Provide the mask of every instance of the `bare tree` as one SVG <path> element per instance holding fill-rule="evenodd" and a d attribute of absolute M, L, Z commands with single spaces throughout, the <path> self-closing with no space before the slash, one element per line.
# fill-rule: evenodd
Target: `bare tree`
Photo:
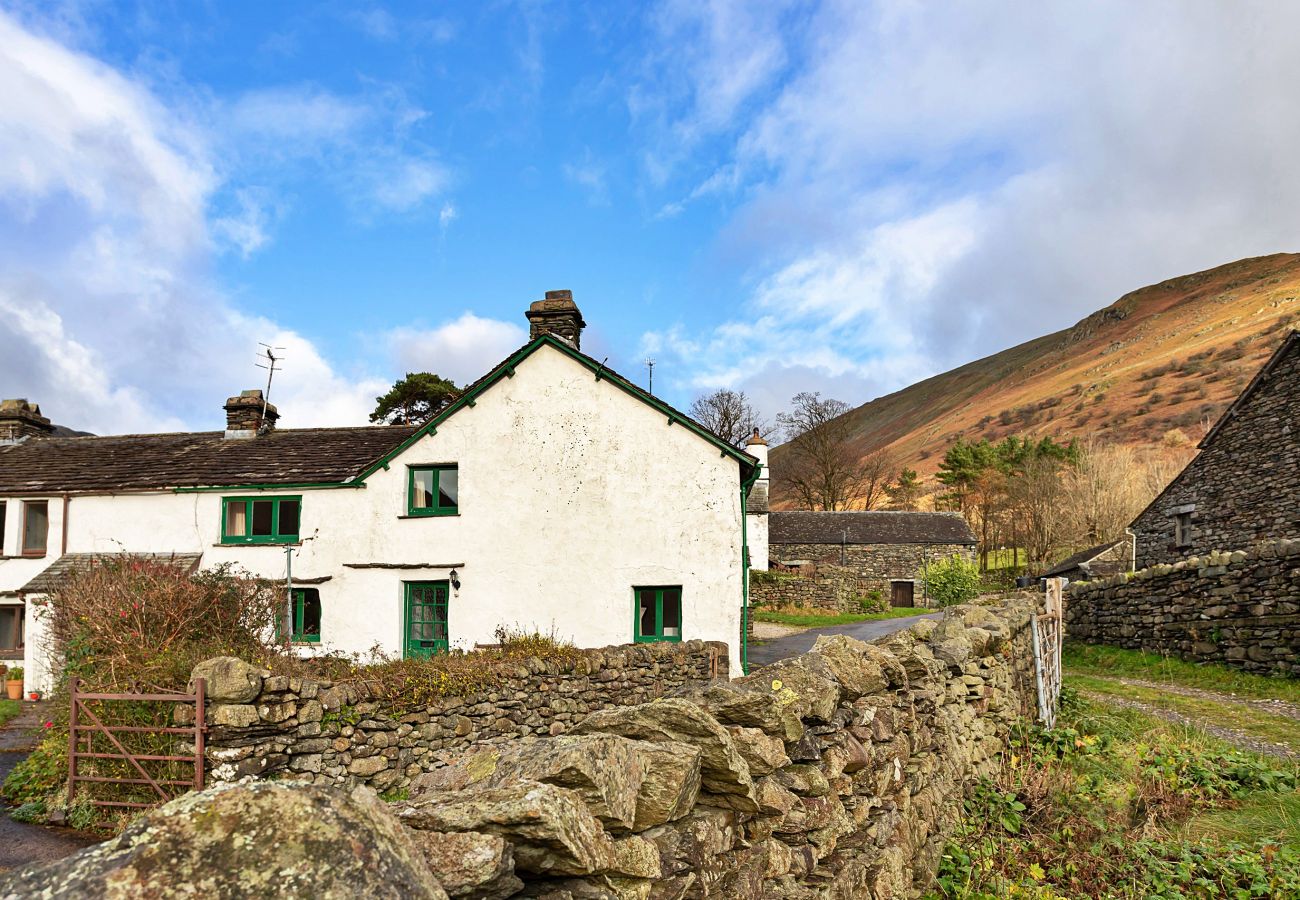
<path fill-rule="evenodd" d="M 778 481 L 805 509 L 830 511 L 854 508 L 862 503 L 864 487 L 868 480 L 863 459 L 854 450 L 849 422 L 845 415 L 853 408 L 843 401 L 821 398 L 820 393 L 803 392 L 793 398 L 791 411 L 777 415 L 777 421 L 786 438 L 785 453 Z M 883 486 L 890 480 L 886 476 L 874 489 L 881 503 L 884 497 Z"/>
<path fill-rule="evenodd" d="M 770 437 L 775 431 L 755 410 L 744 391 L 734 391 L 724 388 L 695 398 L 689 409 L 690 416 L 735 447 L 743 447 L 756 430 L 764 438 Z"/>
<path fill-rule="evenodd" d="M 895 455 L 883 448 L 861 458 L 861 477 L 859 487 L 859 509 L 870 510 L 884 507 L 890 499 L 889 489 L 898 471 Z"/>

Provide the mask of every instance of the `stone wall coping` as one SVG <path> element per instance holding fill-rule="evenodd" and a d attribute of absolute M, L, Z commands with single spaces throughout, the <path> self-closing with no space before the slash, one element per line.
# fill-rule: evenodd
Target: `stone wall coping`
<path fill-rule="evenodd" d="M 1203 555 L 1190 557 L 1173 564 L 1159 564 L 1140 570 L 1094 581 L 1072 583 L 1067 588 L 1067 593 L 1081 596 L 1116 587 L 1135 581 L 1144 581 L 1172 576 L 1194 570 L 1201 572 L 1218 567 L 1228 567 L 1244 565 L 1264 558 L 1280 558 L 1300 554 L 1300 539 L 1280 539 L 1243 550 L 1223 551 L 1215 550 Z"/>

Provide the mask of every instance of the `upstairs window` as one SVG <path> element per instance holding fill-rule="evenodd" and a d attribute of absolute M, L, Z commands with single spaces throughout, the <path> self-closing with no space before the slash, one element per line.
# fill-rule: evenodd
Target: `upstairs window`
<path fill-rule="evenodd" d="M 295 643 L 320 643 L 322 611 L 319 590 L 314 588 L 294 588 L 292 592 L 292 604 L 290 612 L 291 628 L 291 641 Z"/>
<path fill-rule="evenodd" d="M 1175 515 L 1175 547 L 1180 548 L 1188 547 L 1192 545 L 1192 533 L 1193 529 L 1191 512 L 1183 512 Z"/>
<path fill-rule="evenodd" d="M 458 515 L 458 468 L 454 465 L 432 465 L 428 466 L 413 466 L 409 468 L 408 501 L 408 516 Z"/>
<path fill-rule="evenodd" d="M 680 641 L 682 632 L 682 590 L 680 586 L 641 587 L 634 590 L 636 601 L 634 635 L 634 642 Z"/>
<path fill-rule="evenodd" d="M 21 534 L 21 555 L 38 557 L 46 555 L 48 531 L 48 501 L 23 501 L 23 520 Z"/>
<path fill-rule="evenodd" d="M 299 541 L 301 497 L 289 497 L 223 498 L 222 525 L 222 543 L 236 544 L 291 543 Z"/>

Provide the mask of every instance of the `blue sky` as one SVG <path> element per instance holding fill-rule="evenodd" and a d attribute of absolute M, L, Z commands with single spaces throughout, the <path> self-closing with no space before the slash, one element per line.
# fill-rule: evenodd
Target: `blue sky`
<path fill-rule="evenodd" d="M 638 380 L 647 354 L 657 358 L 656 390 L 680 405 L 713 386 L 745 388 L 771 416 L 798 390 L 820 390 L 855 404 L 1078 319 L 1139 285 L 1246 256 L 1296 248 L 1300 183 L 1294 174 L 1300 58 L 1289 48 L 1300 11 L 1272 3 L 1024 4 L 869 2 L 461 3 L 0 3 L 0 395 L 30 397 L 58 422 L 102 432 L 219 427 L 223 397 L 258 383 L 257 341 L 285 346 L 285 371 L 275 390 L 284 426 L 361 423 L 383 387 L 411 368 L 469 381 L 525 339 L 524 307 L 550 288 L 572 288 L 589 324 L 583 347 Z"/>

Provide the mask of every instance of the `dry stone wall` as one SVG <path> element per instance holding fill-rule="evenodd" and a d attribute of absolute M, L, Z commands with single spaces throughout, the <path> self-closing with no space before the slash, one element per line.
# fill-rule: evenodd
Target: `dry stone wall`
<path fill-rule="evenodd" d="M 771 544 L 769 551 L 771 561 L 785 563 L 797 561 L 829 561 L 854 573 L 860 580 L 864 591 L 880 590 L 888 600 L 891 581 L 912 581 L 916 583 L 915 603 L 918 607 L 924 605 L 920 583 L 922 570 L 926 564 L 943 560 L 955 555 L 972 562 L 976 559 L 974 545 L 954 544 L 887 544 L 865 545 L 811 544 Z"/>
<path fill-rule="evenodd" d="M 750 595 L 751 606 L 777 607 L 787 605 L 838 611 L 857 611 L 860 607 L 859 598 L 864 597 L 872 588 L 861 580 L 855 570 L 822 563 L 812 567 L 810 571 L 789 572 L 757 571 L 751 574 Z"/>
<path fill-rule="evenodd" d="M 1160 564 L 1126 576 L 1070 585 L 1066 605 L 1066 634 L 1072 640 L 1181 655 L 1187 659 L 1224 663 L 1259 673 L 1300 675 L 1300 540 L 1282 540 L 1243 551 L 1210 553 L 1171 564 Z"/>
<path fill-rule="evenodd" d="M 561 736 L 530 726 L 529 734 L 456 747 L 433 768 L 422 765 L 392 809 L 412 833 L 444 890 L 453 898 L 637 898 L 891 898 L 916 896 L 931 882 L 945 842 L 960 815 L 963 796 L 978 778 L 994 774 L 1014 723 L 1034 708 L 1029 628 L 1033 600 L 1017 597 L 990 604 L 950 607 L 941 621 L 927 620 L 878 644 L 866 644 L 842 635 L 820 638 L 812 652 L 761 669 L 734 681 L 685 678 L 671 696 L 625 705 L 613 702 L 568 724 Z M 396 731 L 373 728 L 382 712 L 376 707 L 352 731 L 391 735 L 428 724 L 451 724 L 441 711 L 426 722 L 400 722 Z M 292 684 L 258 690 L 269 706 Z"/>
<path fill-rule="evenodd" d="M 562 733 L 593 712 L 611 706 L 637 704 L 728 675 L 727 644 L 699 640 L 622 646 L 580 651 L 572 659 L 522 659 L 514 676 L 499 688 L 462 697 L 446 697 L 421 710 L 395 709 L 368 683 L 336 683 L 272 675 L 231 657 L 202 662 L 192 674 L 207 679 L 209 732 L 206 745 L 210 782 L 227 782 L 247 776 L 287 776 L 349 788 L 364 784 L 382 792 L 405 788 L 413 777 L 441 766 L 473 743 Z"/>

